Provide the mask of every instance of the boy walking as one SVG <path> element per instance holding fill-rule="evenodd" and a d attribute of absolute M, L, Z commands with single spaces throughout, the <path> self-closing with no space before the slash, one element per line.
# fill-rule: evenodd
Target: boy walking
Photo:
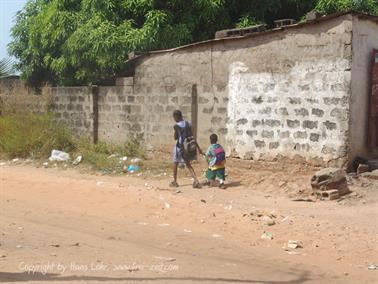
<path fill-rule="evenodd" d="M 174 126 L 174 139 L 176 142 L 173 151 L 173 180 L 170 184 L 171 187 L 178 187 L 177 178 L 178 164 L 185 164 L 189 171 L 193 179 L 193 188 L 200 188 L 201 186 L 198 180 L 194 170 L 190 162 L 196 159 L 196 152 L 197 148 L 201 152 L 200 148 L 194 139 L 192 132 L 191 125 L 183 119 L 182 111 L 176 110 L 173 114 L 173 118 L 176 123 Z"/>
<path fill-rule="evenodd" d="M 218 136 L 215 134 L 210 134 L 210 142 L 211 144 L 207 150 L 205 156 L 209 166 L 206 172 L 206 179 L 207 177 L 206 185 L 212 185 L 218 176 L 220 183 L 219 187 L 222 189 L 226 189 L 225 182 L 225 162 L 226 164 L 225 152 L 223 148 L 218 142 Z"/>

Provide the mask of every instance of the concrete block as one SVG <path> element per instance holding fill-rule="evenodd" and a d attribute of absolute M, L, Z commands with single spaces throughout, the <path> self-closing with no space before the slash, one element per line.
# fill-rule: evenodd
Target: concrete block
<path fill-rule="evenodd" d="M 134 82 L 134 78 L 132 77 L 119 77 L 117 78 L 116 79 L 116 86 L 133 86 Z"/>

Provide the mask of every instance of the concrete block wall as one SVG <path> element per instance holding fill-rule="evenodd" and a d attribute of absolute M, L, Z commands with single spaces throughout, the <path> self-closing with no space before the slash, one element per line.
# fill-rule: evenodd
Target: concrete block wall
<path fill-rule="evenodd" d="M 144 124 L 143 101 L 144 97 L 134 95 L 132 84 L 125 84 L 127 85 L 122 85 L 107 87 L 99 87 L 98 104 L 98 136 L 99 140 L 115 143 L 122 143 L 129 139 L 132 136 L 143 136 Z M 117 81 L 126 81 L 130 82 L 129 78 L 123 78 Z"/>
<path fill-rule="evenodd" d="M 349 15 L 313 25 L 270 33 L 262 36 L 205 44 L 171 52 L 153 54 L 141 60 L 136 67 L 134 81 L 135 92 L 145 96 L 145 135 L 147 143 L 153 148 L 163 144 L 173 144 L 172 135 L 172 111 L 176 108 L 182 109 L 186 119 L 191 120 L 192 88 L 196 85 L 198 96 L 198 140 L 203 147 L 207 146 L 209 135 L 214 132 L 218 134 L 228 153 L 242 158 L 257 159 L 273 159 L 279 157 L 301 158 L 310 162 L 325 164 L 343 165 L 347 160 L 351 82 L 351 66 L 352 16 Z"/>
<path fill-rule="evenodd" d="M 356 25 L 353 15 L 345 15 L 315 24 L 295 27 L 244 38 L 210 42 L 169 51 L 149 54 L 137 59 L 134 77 L 116 78 L 116 86 L 98 88 L 98 115 L 91 87 L 52 88 L 53 108 L 58 119 L 68 124 L 74 134 L 96 136 L 93 130 L 98 123 L 98 139 L 113 143 L 122 143 L 134 136 L 142 138 L 150 149 L 169 149 L 174 145 L 172 112 L 177 108 L 182 111 L 186 120 L 192 121 L 194 114 L 193 109 L 197 109 L 197 139 L 202 147 L 207 147 L 210 133 L 217 133 L 228 154 L 249 159 L 273 159 L 282 157 L 297 158 L 318 164 L 342 166 L 364 151 L 364 144 L 358 139 L 365 132 L 367 109 L 367 72 L 361 72 L 368 61 L 367 53 L 378 44 L 376 36 L 365 37 L 366 33 L 375 33 L 378 25 L 372 22 Z M 352 81 L 352 77 L 359 79 L 358 83 Z M 360 58 L 364 59 L 362 64 L 357 62 Z M 358 39 L 352 32 L 357 31 Z"/>
<path fill-rule="evenodd" d="M 78 137 L 81 136 L 93 137 L 93 112 L 92 87 L 54 87 L 50 88 L 51 102 L 52 102 L 51 109 L 55 114 L 58 121 L 65 124 L 72 133 L 74 135 Z"/>

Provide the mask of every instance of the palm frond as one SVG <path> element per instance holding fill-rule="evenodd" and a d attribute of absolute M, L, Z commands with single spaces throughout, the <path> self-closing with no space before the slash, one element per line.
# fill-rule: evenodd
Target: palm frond
<path fill-rule="evenodd" d="M 0 60 L 0 77 L 8 76 L 12 74 L 12 66 L 13 64 L 10 58 L 4 58 Z"/>

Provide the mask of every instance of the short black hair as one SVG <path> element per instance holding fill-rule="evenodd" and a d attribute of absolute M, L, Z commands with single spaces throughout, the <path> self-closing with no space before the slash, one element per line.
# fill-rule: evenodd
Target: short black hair
<path fill-rule="evenodd" d="M 213 144 L 217 143 L 218 139 L 218 136 L 215 134 L 211 134 L 210 137 L 210 142 Z"/>
<path fill-rule="evenodd" d="M 173 112 L 173 116 L 181 119 L 182 117 L 182 112 L 180 110 L 176 110 Z"/>

